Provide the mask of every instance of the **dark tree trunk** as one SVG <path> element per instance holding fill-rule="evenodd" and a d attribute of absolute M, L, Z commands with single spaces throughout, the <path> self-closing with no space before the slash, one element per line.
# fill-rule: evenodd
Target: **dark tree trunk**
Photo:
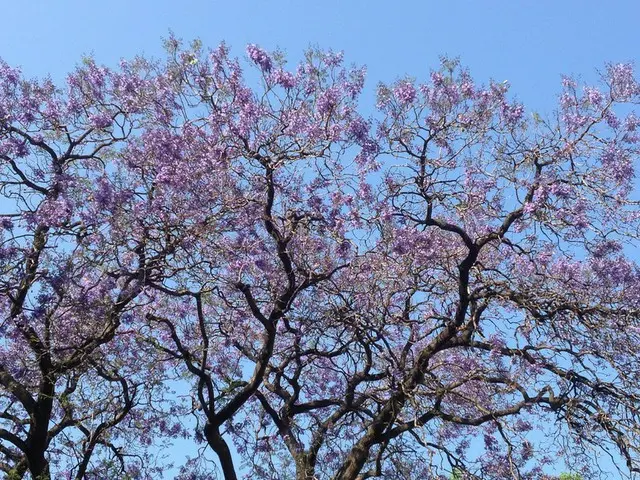
<path fill-rule="evenodd" d="M 296 459 L 296 480 L 315 480 L 315 458 L 313 458 L 307 453 L 301 453 Z"/>
<path fill-rule="evenodd" d="M 28 464 L 29 462 L 29 470 L 34 480 L 51 480 L 49 465 L 49 463 L 45 458 L 44 454 L 36 454 L 29 457 Z"/>
<path fill-rule="evenodd" d="M 211 424 L 207 423 L 204 430 L 205 436 L 210 447 L 212 448 L 219 458 L 225 480 L 237 480 L 237 475 L 234 468 L 232 455 L 227 443 L 223 438 L 218 428 L 212 426 Z"/>

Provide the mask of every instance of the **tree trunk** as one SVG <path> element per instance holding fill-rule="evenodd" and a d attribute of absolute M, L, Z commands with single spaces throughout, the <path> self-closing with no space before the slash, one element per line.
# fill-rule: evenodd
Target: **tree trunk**
<path fill-rule="evenodd" d="M 300 453 L 296 458 L 296 480 L 315 480 L 315 460 L 312 460 L 309 454 L 305 453 Z"/>
<path fill-rule="evenodd" d="M 204 433 L 208 443 L 217 455 L 220 462 L 225 480 L 237 480 L 237 475 L 233 463 L 233 459 L 229 448 L 226 442 L 220 433 L 218 428 L 213 427 L 211 424 L 207 423 L 205 426 Z"/>
<path fill-rule="evenodd" d="M 38 454 L 29 457 L 29 470 L 34 480 L 51 480 L 49 464 L 44 455 L 45 454 Z"/>

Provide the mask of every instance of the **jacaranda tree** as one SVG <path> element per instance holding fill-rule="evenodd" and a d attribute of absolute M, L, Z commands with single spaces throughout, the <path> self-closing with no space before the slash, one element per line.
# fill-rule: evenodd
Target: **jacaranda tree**
<path fill-rule="evenodd" d="M 0 64 L 0 248 L 2 333 L 0 352 L 0 468 L 11 478 L 163 478 L 163 449 L 179 436 L 194 441 L 189 462 L 176 466 L 180 478 L 349 479 L 381 478 L 556 479 L 550 472 L 569 469 L 591 479 L 600 475 L 600 454 L 624 476 L 640 472 L 640 276 L 634 257 L 640 233 L 640 206 L 635 195 L 634 170 L 640 142 L 640 119 L 631 110 L 640 99 L 640 87 L 629 64 L 609 64 L 595 87 L 565 77 L 557 110 L 547 115 L 529 112 L 509 95 L 507 83 L 478 84 L 457 61 L 445 59 L 425 83 L 406 78 L 379 87 L 375 114 L 357 105 L 364 83 L 364 69 L 345 66 L 341 53 L 310 50 L 295 69 L 289 69 L 282 54 L 250 45 L 244 62 L 232 57 L 226 45 L 210 51 L 169 38 L 164 62 L 137 58 L 111 70 L 87 59 L 58 87 L 50 80 L 25 80 L 18 70 Z"/>

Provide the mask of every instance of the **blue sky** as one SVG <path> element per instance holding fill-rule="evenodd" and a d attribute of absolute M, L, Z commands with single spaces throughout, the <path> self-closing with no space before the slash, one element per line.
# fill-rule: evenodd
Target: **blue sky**
<path fill-rule="evenodd" d="M 206 46 L 214 46 L 224 39 L 239 56 L 247 43 L 256 43 L 268 49 L 279 47 L 295 60 L 309 44 L 344 51 L 347 61 L 368 66 L 368 87 L 364 103 L 373 104 L 373 87 L 380 81 L 390 81 L 401 76 L 426 77 L 430 69 L 437 66 L 439 55 L 458 56 L 478 80 L 508 80 L 518 98 L 533 109 L 545 112 L 553 108 L 562 73 L 581 74 L 587 79 L 594 79 L 596 70 L 609 61 L 638 61 L 640 53 L 637 27 L 640 16 L 640 1 L 636 0 L 423 0 L 326 0 L 322 1 L 298 0 L 235 0 L 231 2 L 195 0 L 128 0 L 95 1 L 83 0 L 33 0 L 22 2 L 4 0 L 1 5 L 0 56 L 12 65 L 20 65 L 28 76 L 47 75 L 59 79 L 77 63 L 83 54 L 93 54 L 99 63 L 115 66 L 120 58 L 128 58 L 141 53 L 154 56 L 162 56 L 161 37 L 166 37 L 170 29 L 185 39 L 200 38 Z"/>
<path fill-rule="evenodd" d="M 280 47 L 295 59 L 311 43 L 344 51 L 347 61 L 368 65 L 369 86 L 407 74 L 420 78 L 436 65 L 439 54 L 459 56 L 478 79 L 508 80 L 521 100 L 537 109 L 546 110 L 552 107 L 562 73 L 577 73 L 589 78 L 607 61 L 638 60 L 640 41 L 637 36 L 637 23 L 640 16 L 640 2 L 633 0 L 430 0 L 327 0 L 321 1 L 289 0 L 251 1 L 185 0 L 181 2 L 153 0 L 91 2 L 87 0 L 32 0 L 28 2 L 2 2 L 3 27 L 0 31 L 0 56 L 13 65 L 20 64 L 28 75 L 50 74 L 59 78 L 79 60 L 82 54 L 93 53 L 99 62 L 114 66 L 120 58 L 142 53 L 161 56 L 161 38 L 171 30 L 185 39 L 200 37 L 206 45 L 215 46 L 222 40 L 227 41 L 237 54 L 242 54 L 246 43 L 257 43 L 266 48 Z"/>

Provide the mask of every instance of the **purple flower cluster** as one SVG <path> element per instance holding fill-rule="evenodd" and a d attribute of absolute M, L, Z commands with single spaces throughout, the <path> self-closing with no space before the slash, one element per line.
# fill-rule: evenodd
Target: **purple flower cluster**
<path fill-rule="evenodd" d="M 397 83 L 393 90 L 394 95 L 398 102 L 402 105 L 410 104 L 415 100 L 416 96 L 416 90 L 412 82 L 406 80 Z"/>
<path fill-rule="evenodd" d="M 254 44 L 250 44 L 246 47 L 246 51 L 250 59 L 257 65 L 261 68 L 263 72 L 268 73 L 272 70 L 272 61 L 270 57 L 266 51 Z"/>

